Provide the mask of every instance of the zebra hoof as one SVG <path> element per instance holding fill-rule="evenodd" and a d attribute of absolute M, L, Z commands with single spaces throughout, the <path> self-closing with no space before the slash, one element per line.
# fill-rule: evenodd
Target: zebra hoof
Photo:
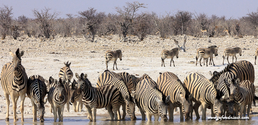
<path fill-rule="evenodd" d="M 7 118 L 4 120 L 9 122 L 9 118 Z"/>
<path fill-rule="evenodd" d="M 40 119 L 40 122 L 44 122 L 44 119 Z"/>

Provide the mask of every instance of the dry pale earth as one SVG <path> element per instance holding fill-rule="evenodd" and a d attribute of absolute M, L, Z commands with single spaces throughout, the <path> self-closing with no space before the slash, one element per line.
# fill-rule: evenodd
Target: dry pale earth
<path fill-rule="evenodd" d="M 74 73 L 86 73 L 93 86 L 95 86 L 98 77 L 105 69 L 105 62 L 104 53 L 108 50 L 112 50 L 121 49 L 123 54 L 123 61 L 117 60 L 118 68 L 115 72 L 127 72 L 139 76 L 143 75 L 145 73 L 151 76 L 156 81 L 160 72 L 170 71 L 176 74 L 181 80 L 183 82 L 186 76 L 191 73 L 196 72 L 203 74 L 205 77 L 210 78 L 209 71 L 221 71 L 226 66 L 227 62 L 222 66 L 222 55 L 225 48 L 238 46 L 243 49 L 243 55 L 241 56 L 237 55 L 238 60 L 247 60 L 254 63 L 254 54 L 258 44 L 258 39 L 250 36 L 246 36 L 242 38 L 232 37 L 227 36 L 218 38 L 198 38 L 187 35 L 186 52 L 180 51 L 179 58 L 174 58 L 176 67 L 169 67 L 169 59 L 165 60 L 166 67 L 161 67 L 161 63 L 160 54 L 163 49 L 170 49 L 177 47 L 174 43 L 173 39 L 177 39 L 179 41 L 179 45 L 183 45 L 183 36 L 173 36 L 164 40 L 156 36 L 148 36 L 144 41 L 138 42 L 136 36 L 130 36 L 131 41 L 125 42 L 120 42 L 117 35 L 102 37 L 97 37 L 95 42 L 90 42 L 82 37 L 56 37 L 55 39 L 45 40 L 34 38 L 21 37 L 14 41 L 11 37 L 7 37 L 7 39 L 0 41 L 0 66 L 2 67 L 5 63 L 10 62 L 12 58 L 9 54 L 9 50 L 15 52 L 17 48 L 25 51 L 25 55 L 22 58 L 22 63 L 26 70 L 28 76 L 35 75 L 42 75 L 46 80 L 51 76 L 57 79 L 60 68 L 64 66 L 64 62 L 69 61 L 72 63 L 71 68 Z M 214 58 L 216 66 L 195 66 L 195 61 L 196 49 L 200 47 L 207 47 L 211 45 L 215 45 L 219 46 L 218 56 Z M 6 100 L 4 96 L 4 92 L 0 90 L 0 119 L 4 119 L 6 112 Z M 25 102 L 25 118 L 32 118 L 32 107 L 30 99 L 26 97 Z M 69 114 L 65 108 L 64 116 L 86 116 L 87 114 L 85 107 L 83 112 L 74 112 L 72 105 Z M 53 117 L 53 115 L 50 111 L 50 104 L 47 102 L 45 117 Z M 96 115 L 106 115 L 107 111 L 104 109 L 99 109 Z M 255 76 L 255 85 L 258 86 L 258 77 L 256 73 Z M 10 118 L 13 119 L 12 112 L 12 103 L 10 106 Z M 112 68 L 112 61 L 109 65 L 109 69 L 113 71 Z M 255 71 L 257 72 L 257 65 L 254 65 Z M 258 112 L 258 108 L 254 108 L 254 112 Z M 20 118 L 20 111 L 18 111 L 18 118 Z M 20 107 L 20 102 L 17 106 Z M 140 114 L 137 109 L 137 114 Z"/>

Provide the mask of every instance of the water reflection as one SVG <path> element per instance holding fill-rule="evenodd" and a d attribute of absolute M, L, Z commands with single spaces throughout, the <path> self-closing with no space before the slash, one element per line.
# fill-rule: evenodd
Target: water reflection
<path fill-rule="evenodd" d="M 180 120 L 179 116 L 175 116 L 174 121 L 174 122 L 159 122 L 151 121 L 152 122 L 144 121 L 140 120 L 142 119 L 138 119 L 135 121 L 130 121 L 130 118 L 128 118 L 124 121 L 111 121 L 105 117 L 97 117 L 97 122 L 91 122 L 85 117 L 64 117 L 64 122 L 52 122 L 55 120 L 52 118 L 45 118 L 45 122 L 43 123 L 39 122 L 32 122 L 32 119 L 25 119 L 25 122 L 23 123 L 20 121 L 13 123 L 13 120 L 8 121 L 10 122 L 5 122 L 5 120 L 0 120 L 0 125 L 6 124 L 7 125 L 32 125 L 30 124 L 37 125 L 154 125 L 161 124 L 168 125 L 172 125 L 175 123 L 179 123 L 183 125 L 187 125 L 191 124 L 196 125 L 203 125 L 207 124 L 216 125 L 229 125 L 227 124 L 236 125 L 242 125 L 246 124 L 251 125 L 257 125 L 258 123 L 258 117 L 256 116 L 252 117 L 251 116 L 249 120 L 224 120 L 216 122 L 215 120 L 205 120 L 207 121 L 199 120 L 192 120 L 184 122 L 180 122 Z"/>

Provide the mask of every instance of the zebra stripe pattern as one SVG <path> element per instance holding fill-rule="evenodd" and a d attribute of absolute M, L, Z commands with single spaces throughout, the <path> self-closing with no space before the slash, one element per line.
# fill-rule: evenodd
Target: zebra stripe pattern
<path fill-rule="evenodd" d="M 173 112 L 175 107 L 180 107 L 180 120 L 183 120 L 183 114 L 185 114 L 185 119 L 188 120 L 189 111 L 190 109 L 190 105 L 189 98 L 180 80 L 174 73 L 168 72 L 164 72 L 158 77 L 157 82 L 158 89 L 166 96 L 170 95 L 170 99 L 171 103 L 169 107 L 169 120 L 172 121 L 173 121 Z"/>
<path fill-rule="evenodd" d="M 206 66 L 208 66 L 208 58 L 210 58 L 210 66 L 213 61 L 213 66 L 215 66 L 213 58 L 213 54 L 216 56 L 218 56 L 218 47 L 215 45 L 212 46 L 207 47 L 209 48 L 201 48 L 197 49 L 196 58 L 196 65 L 197 67 L 198 57 L 199 59 L 200 66 L 202 66 L 201 63 L 202 57 L 205 61 L 206 59 Z"/>
<path fill-rule="evenodd" d="M 39 75 L 34 75 L 30 77 L 29 77 L 28 81 L 27 92 L 27 96 L 30 98 L 33 105 L 33 121 L 36 122 L 37 120 L 37 110 L 39 110 L 40 116 L 40 121 L 43 122 L 44 120 L 44 114 L 45 110 L 44 103 L 44 99 L 47 93 L 47 90 L 46 85 L 44 81 L 45 81 L 43 77 Z"/>
<path fill-rule="evenodd" d="M 70 82 L 73 76 L 73 73 L 71 69 L 70 68 L 71 62 L 67 61 L 68 62 L 64 62 L 64 64 L 65 66 L 60 69 L 59 74 L 59 78 L 63 78 L 61 79 L 65 81 L 67 80 L 70 80 Z"/>
<path fill-rule="evenodd" d="M 135 92 L 132 92 L 132 95 L 134 98 L 138 108 L 139 108 L 142 115 L 142 120 L 145 120 L 145 111 L 147 116 L 148 121 L 151 121 L 151 116 L 154 115 L 155 119 L 157 122 L 160 116 L 162 121 L 167 121 L 167 107 L 170 100 L 170 96 L 166 96 L 162 94 L 163 93 L 156 88 L 152 88 L 154 87 L 149 83 L 154 82 L 154 83 L 151 84 L 156 84 L 153 80 L 149 78 L 145 78 L 137 84 Z"/>
<path fill-rule="evenodd" d="M 240 118 L 246 115 L 246 105 L 248 106 L 247 111 L 247 116 L 249 117 L 250 110 L 252 102 L 254 98 L 255 89 L 254 84 L 249 81 L 250 80 L 245 80 L 241 82 L 240 82 L 239 78 L 233 80 L 233 83 L 230 84 L 230 93 L 234 98 L 235 103 L 237 103 L 240 108 Z"/>
<path fill-rule="evenodd" d="M 84 105 L 85 105 L 87 109 L 89 114 L 88 118 L 92 121 L 96 121 L 96 109 L 98 108 L 102 108 L 106 107 L 110 115 L 112 120 L 113 120 L 115 116 L 116 121 L 117 119 L 118 121 L 118 115 L 120 116 L 120 114 L 118 114 L 117 113 L 119 109 L 123 102 L 122 100 L 122 96 L 118 89 L 113 85 L 105 85 L 97 88 L 93 87 L 92 86 L 90 82 L 87 78 L 87 75 L 84 75 L 83 73 L 79 76 L 76 72 L 76 77 L 78 78 L 77 83 L 78 84 L 77 86 L 80 91 L 82 94 L 82 101 Z M 73 99 L 75 97 L 72 97 L 72 101 Z"/>
<path fill-rule="evenodd" d="M 125 83 L 123 82 L 121 77 L 117 74 L 108 70 L 105 70 L 99 77 L 97 82 L 97 86 L 102 86 L 106 84 L 110 84 L 115 86 L 121 93 L 126 104 L 126 110 L 129 115 L 131 118 L 131 120 L 135 120 L 136 119 L 135 114 L 135 105 L 128 89 Z M 124 119 L 125 115 L 124 113 L 122 119 Z M 124 112 L 125 114 L 125 111 Z"/>
<path fill-rule="evenodd" d="M 54 80 L 54 83 L 50 83 L 53 87 L 50 88 L 48 95 L 48 100 L 51 105 L 52 111 L 53 109 L 54 118 L 54 122 L 56 122 L 57 118 L 57 113 L 58 111 L 59 118 L 59 122 L 63 122 L 63 116 L 64 106 L 68 101 L 68 93 L 65 88 L 64 84 L 65 84 L 63 80 L 60 77 L 59 80 L 60 81 Z"/>
<path fill-rule="evenodd" d="M 228 65 L 229 63 L 229 59 L 228 61 L 229 56 L 232 56 L 232 64 L 235 57 L 235 63 L 237 60 L 236 54 L 239 53 L 240 56 L 242 56 L 242 49 L 239 47 L 235 47 L 233 48 L 226 48 L 224 51 L 224 55 L 221 57 L 223 57 L 223 61 L 222 65 L 224 65 L 224 61 L 225 57 L 227 57 Z"/>
<path fill-rule="evenodd" d="M 161 53 L 161 62 L 162 60 L 161 64 L 161 68 L 164 64 L 164 68 L 165 66 L 164 60 L 167 58 L 171 58 L 170 63 L 170 68 L 171 66 L 171 62 L 173 62 L 173 66 L 175 67 L 175 64 L 173 59 L 175 55 L 177 59 L 178 58 L 179 50 L 179 48 L 174 48 L 171 50 L 163 50 Z"/>
<path fill-rule="evenodd" d="M 23 123 L 24 119 L 24 104 L 25 96 L 27 89 L 27 82 L 28 78 L 24 67 L 22 66 L 21 62 L 21 58 L 24 54 L 24 51 L 19 52 L 19 47 L 14 54 L 11 52 L 9 52 L 12 57 L 13 57 L 12 62 L 10 62 L 4 65 L 2 69 L 1 76 L 1 84 L 3 91 L 4 89 L 4 94 L 6 98 L 7 107 L 6 120 L 7 121 L 9 121 L 9 109 L 10 103 L 9 96 L 10 94 L 13 106 L 13 114 L 14 122 L 18 121 L 16 115 L 17 101 L 20 96 L 21 102 L 21 107 L 20 105 L 21 115 L 21 120 Z"/>
<path fill-rule="evenodd" d="M 221 113 L 223 106 L 221 102 L 217 99 L 219 99 L 221 98 L 217 96 L 217 92 L 212 82 L 211 82 L 206 78 L 202 75 L 197 73 L 192 73 L 188 75 L 184 81 L 184 84 L 187 89 L 192 96 L 192 101 L 196 102 L 195 103 L 193 107 L 195 111 L 198 120 L 200 117 L 198 111 L 199 106 L 202 105 L 202 120 L 205 120 L 206 118 L 206 109 L 209 105 L 210 106 L 213 108 L 212 113 L 213 116 L 213 109 L 215 113 L 218 118 L 221 114 Z"/>
<path fill-rule="evenodd" d="M 108 62 L 112 60 L 114 61 L 113 68 L 113 70 L 115 70 L 114 67 L 116 64 L 116 70 L 118 70 L 117 65 L 117 61 L 116 63 L 118 57 L 120 60 L 121 62 L 122 60 L 122 51 L 121 50 L 117 50 L 113 51 L 108 50 L 108 52 L 107 50 L 105 54 L 106 64 L 106 70 L 108 70 Z"/>

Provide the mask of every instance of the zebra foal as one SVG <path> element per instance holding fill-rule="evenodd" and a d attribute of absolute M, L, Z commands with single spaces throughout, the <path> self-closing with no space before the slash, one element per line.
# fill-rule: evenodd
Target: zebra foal
<path fill-rule="evenodd" d="M 197 118 L 195 119 L 199 119 L 200 117 L 198 111 L 199 106 L 201 105 L 202 107 L 202 120 L 206 120 L 206 108 L 211 107 L 212 115 L 212 116 L 214 115 L 213 112 L 217 115 L 215 116 L 218 117 L 220 116 L 223 109 L 223 106 L 219 99 L 221 98 L 214 87 L 213 83 L 211 82 L 206 78 L 202 75 L 198 73 L 191 73 L 185 78 L 184 83 L 185 87 L 186 87 L 188 92 L 190 93 L 192 97 L 192 101 L 196 102 L 195 103 L 193 107 L 194 110 Z"/>
<path fill-rule="evenodd" d="M 102 108 L 106 107 L 110 115 L 112 121 L 113 119 L 118 120 L 118 118 L 120 115 L 121 114 L 117 114 L 119 109 L 123 102 L 121 93 L 119 91 L 115 86 L 111 85 L 106 85 L 96 88 L 92 86 L 91 82 L 87 79 L 87 75 L 83 75 L 85 74 L 81 73 L 80 77 L 77 73 L 75 74 L 77 79 L 76 83 L 73 82 L 73 86 L 77 86 L 76 89 L 78 89 L 80 93 L 81 91 L 82 97 L 82 101 L 83 103 L 86 107 L 88 111 L 88 117 L 90 120 L 95 122 L 96 120 L 96 109 Z M 71 100 L 72 102 L 74 101 L 74 97 L 72 96 Z"/>
<path fill-rule="evenodd" d="M 146 112 L 148 122 L 149 121 L 151 121 L 151 116 L 154 115 L 155 121 L 158 121 L 159 117 L 161 117 L 161 121 L 167 121 L 167 107 L 169 103 L 170 99 L 170 98 L 169 94 L 168 96 L 163 95 L 161 91 L 151 85 L 156 84 L 156 82 L 149 78 L 144 78 L 143 80 L 138 83 L 136 87 L 136 91 L 132 91 L 132 96 L 134 99 L 136 103 L 136 104 L 140 111 L 142 115 L 142 120 L 145 120 L 145 114 Z"/>
<path fill-rule="evenodd" d="M 172 121 L 173 121 L 173 116 L 174 108 L 179 107 L 180 107 L 180 119 L 182 122 L 183 118 L 183 114 L 185 114 L 185 119 L 188 120 L 189 118 L 188 119 L 190 108 L 189 95 L 187 95 L 187 94 L 184 87 L 183 87 L 182 83 L 178 77 L 173 73 L 169 72 L 165 72 L 161 74 L 160 75 L 157 80 L 157 85 L 159 90 L 166 96 L 170 96 L 170 100 L 171 102 L 168 109 L 169 116 L 169 120 Z"/>
<path fill-rule="evenodd" d="M 47 90 L 44 78 L 42 76 L 38 75 L 34 75 L 29 77 L 27 87 L 27 95 L 31 100 L 33 107 L 33 121 L 36 122 L 37 120 L 37 110 L 39 111 L 40 119 L 41 122 L 44 122 L 44 116 L 45 110 L 44 103 L 44 99 L 47 93 Z"/>
<path fill-rule="evenodd" d="M 228 61 L 229 56 L 232 56 L 232 64 L 235 57 L 235 63 L 237 60 L 236 54 L 239 53 L 240 56 L 242 56 L 242 49 L 239 47 L 230 48 L 232 47 L 228 48 L 226 48 L 224 51 L 224 55 L 221 57 L 223 57 L 223 61 L 222 65 L 224 65 L 224 61 L 225 57 L 227 57 L 228 65 L 229 63 L 229 59 Z"/>
<path fill-rule="evenodd" d="M 7 63 L 3 66 L 1 74 L 1 84 L 3 91 L 4 89 L 4 94 L 6 98 L 7 108 L 6 119 L 4 120 L 9 121 L 9 109 L 10 103 L 9 96 L 11 96 L 11 98 L 13 106 L 13 117 L 15 123 L 17 120 L 16 114 L 17 102 L 17 101 L 20 96 L 21 102 L 21 107 L 20 105 L 21 115 L 21 121 L 24 122 L 24 105 L 25 95 L 27 91 L 27 82 L 28 78 L 24 67 L 22 66 L 21 62 L 21 58 L 24 54 L 24 50 L 20 52 L 19 48 L 18 48 L 15 53 L 9 52 L 12 57 L 12 62 Z"/>
<path fill-rule="evenodd" d="M 106 64 L 106 70 L 108 70 L 108 62 L 112 60 L 113 62 L 114 60 L 113 69 L 114 70 L 115 70 L 114 67 L 116 64 L 116 70 L 118 70 L 117 66 L 117 62 L 116 62 L 119 57 L 120 61 L 122 61 L 122 51 L 121 50 L 117 50 L 113 51 L 108 50 L 108 52 L 107 50 L 105 54 Z"/>
<path fill-rule="evenodd" d="M 170 63 L 170 68 L 171 66 L 171 62 L 173 62 L 173 66 L 175 67 L 175 64 L 173 59 L 176 55 L 176 58 L 178 58 L 179 50 L 179 48 L 174 48 L 170 50 L 163 50 L 161 53 L 161 67 L 164 66 L 165 67 L 164 59 L 165 60 L 167 58 L 171 58 Z"/>

